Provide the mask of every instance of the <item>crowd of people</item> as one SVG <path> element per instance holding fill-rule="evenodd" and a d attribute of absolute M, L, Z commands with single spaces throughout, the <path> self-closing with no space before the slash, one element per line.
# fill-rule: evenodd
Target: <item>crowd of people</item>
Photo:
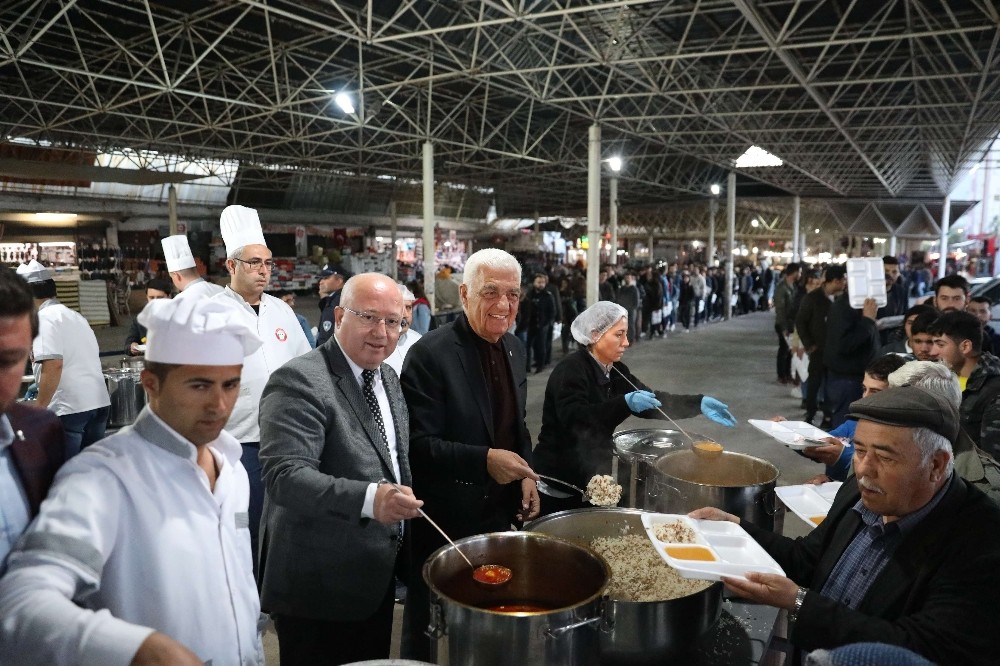
<path fill-rule="evenodd" d="M 169 265 L 179 296 L 151 299 L 136 320 L 148 403 L 134 424 L 77 450 L 64 443 L 65 419 L 16 402 L 22 369 L 34 349 L 51 349 L 38 323 L 55 304 L 45 295 L 50 278 L 38 270 L 0 273 L 0 656 L 14 664 L 263 664 L 261 627 L 273 620 L 282 666 L 352 662 L 389 657 L 397 577 L 407 583 L 400 656 L 429 661 L 430 592 L 420 571 L 445 540 L 421 515 L 423 508 L 454 539 L 512 528 L 546 513 L 583 505 L 540 483 L 540 472 L 581 485 L 610 465 L 613 430 L 631 415 L 653 419 L 701 415 L 724 426 L 737 424 L 724 401 L 704 394 L 676 395 L 646 387 L 622 361 L 632 343 L 715 318 L 720 300 L 714 286 L 717 269 L 602 270 L 599 301 L 587 306 L 579 271 L 564 268 L 524 276 L 517 259 L 502 250 L 484 249 L 468 257 L 455 298 L 461 313 L 452 321 L 418 330 L 423 294 L 384 275 L 323 268 L 317 345 L 285 300 L 265 292 L 273 262 L 255 210 L 230 205 L 220 219 L 231 283 L 223 289 L 183 280 L 184 262 Z M 807 453 L 826 463 L 828 475 L 846 479 L 827 519 L 805 539 L 792 540 L 743 524 L 788 573 L 722 579 L 738 595 L 789 611 L 792 645 L 807 651 L 875 640 L 939 663 L 990 664 L 1000 582 L 991 575 L 1000 563 L 1000 510 L 986 493 L 998 488 L 986 449 L 1000 436 L 995 391 L 1000 391 L 1000 362 L 982 350 L 982 323 L 966 310 L 967 287 L 949 278 L 938 282 L 930 305 L 892 302 L 907 339 L 881 341 L 874 302 L 858 310 L 844 305 L 843 271 L 834 266 L 798 287 L 800 269 L 792 263 L 759 294 L 775 305 L 779 376 L 801 348 L 819 380 L 814 403 L 853 429 Z M 541 428 L 534 446 L 526 424 L 527 373 L 550 365 L 556 323 L 570 334 L 546 385 Z M 702 509 L 694 517 L 741 522 L 718 509 Z M 54 351 L 35 361 L 63 360 Z"/>

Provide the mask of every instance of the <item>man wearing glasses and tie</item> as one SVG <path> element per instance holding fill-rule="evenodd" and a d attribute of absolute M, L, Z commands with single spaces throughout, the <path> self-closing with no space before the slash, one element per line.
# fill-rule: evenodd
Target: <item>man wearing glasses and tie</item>
<path fill-rule="evenodd" d="M 394 351 L 401 331 L 403 301 L 395 282 L 383 275 L 368 272 L 348 279 L 335 314 L 335 335 L 329 342 L 290 362 L 272 374 L 260 401 L 260 453 L 266 490 L 261 535 L 260 585 L 263 611 L 271 613 L 278 634 L 281 666 L 347 663 L 389 657 L 397 562 L 402 557 L 403 520 L 418 517 L 419 502 L 410 488 L 408 412 L 396 373 L 384 360 Z"/>
<path fill-rule="evenodd" d="M 239 398 L 224 429 L 240 441 L 243 451 L 241 461 L 247 472 L 250 485 L 249 519 L 254 570 L 257 571 L 258 535 L 264 493 L 258 454 L 260 435 L 258 420 L 261 394 L 271 374 L 289 360 L 307 352 L 311 349 L 293 310 L 280 299 L 265 293 L 273 267 L 272 252 L 267 248 L 257 210 L 236 205 L 225 207 L 220 219 L 221 232 L 227 251 L 226 266 L 231 278 L 230 285 L 221 293 L 212 298 L 229 298 L 236 302 L 245 321 L 262 339 L 263 345 L 243 361 Z"/>

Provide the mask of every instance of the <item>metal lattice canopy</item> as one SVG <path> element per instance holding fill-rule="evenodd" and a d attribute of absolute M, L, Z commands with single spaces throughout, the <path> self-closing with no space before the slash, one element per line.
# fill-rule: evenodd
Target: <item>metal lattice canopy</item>
<path fill-rule="evenodd" d="M 722 182 L 738 156 L 754 143 L 785 160 L 782 167 L 739 171 L 740 194 L 854 201 L 939 201 L 978 160 L 1000 130 L 999 11 L 993 0 L 683 0 L 402 0 L 197 2 L 193 0 L 20 0 L 0 6 L 0 136 L 86 150 L 157 150 L 192 158 L 239 160 L 241 168 L 274 174 L 275 183 L 292 182 L 309 173 L 366 182 L 393 177 L 408 182 L 421 177 L 421 143 L 434 142 L 436 180 L 491 191 L 503 216 L 581 212 L 586 204 L 587 128 L 597 121 L 602 129 L 604 156 L 621 155 L 625 161 L 619 192 L 622 207 L 669 209 L 668 202 L 704 201 L 710 183 Z M 346 115 L 331 100 L 338 90 L 353 96 L 356 112 Z M 858 220 L 841 220 L 827 208 L 822 217 L 845 230 Z"/>

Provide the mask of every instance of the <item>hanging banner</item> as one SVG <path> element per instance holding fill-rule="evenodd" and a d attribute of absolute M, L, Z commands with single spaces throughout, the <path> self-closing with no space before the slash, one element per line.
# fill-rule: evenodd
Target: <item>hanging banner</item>
<path fill-rule="evenodd" d="M 295 247 L 296 257 L 305 257 L 308 253 L 306 230 L 304 226 L 295 226 Z"/>

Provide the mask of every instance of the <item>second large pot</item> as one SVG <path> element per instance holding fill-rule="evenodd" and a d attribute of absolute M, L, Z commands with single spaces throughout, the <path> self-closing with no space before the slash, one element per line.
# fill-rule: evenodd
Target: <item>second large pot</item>
<path fill-rule="evenodd" d="M 424 564 L 423 576 L 431 591 L 431 618 L 429 631 L 439 662 L 465 666 L 496 666 L 597 664 L 598 626 L 603 621 L 602 602 L 610 577 L 608 566 L 602 558 L 587 549 L 566 541 L 541 534 L 522 532 L 501 532 L 468 537 L 437 550 Z M 510 582 L 500 586 L 485 586 L 474 582 L 470 568 L 457 551 L 456 546 L 476 565 L 497 564 L 509 567 L 513 574 Z M 514 604 L 536 606 L 538 611 L 513 613 L 493 610 L 502 605 L 509 606 Z M 441 662 L 444 649 L 447 653 L 447 662 Z"/>
<path fill-rule="evenodd" d="M 715 623 L 721 613 L 722 583 L 715 583 L 700 592 L 671 600 L 642 602 L 607 600 L 605 611 L 606 621 L 600 629 L 600 658 L 602 664 L 660 664 L 681 657 L 695 645 L 701 635 Z M 587 547 L 596 538 L 622 536 L 626 534 L 645 535 L 641 519 L 643 511 L 631 509 L 595 508 L 560 512 L 543 517 L 526 526 L 526 530 L 562 538 Z"/>
<path fill-rule="evenodd" d="M 656 460 L 647 476 L 647 508 L 660 512 L 682 514 L 707 506 L 720 508 L 769 531 L 774 528 L 775 490 L 779 472 L 774 465 L 762 459 L 740 453 L 726 452 L 708 457 L 697 455 L 691 449 L 667 453 Z"/>
<path fill-rule="evenodd" d="M 144 388 L 141 383 L 141 370 L 106 370 L 104 374 L 106 385 L 110 398 L 110 405 L 108 427 L 119 428 L 132 424 L 147 402 L 147 398 Z"/>

